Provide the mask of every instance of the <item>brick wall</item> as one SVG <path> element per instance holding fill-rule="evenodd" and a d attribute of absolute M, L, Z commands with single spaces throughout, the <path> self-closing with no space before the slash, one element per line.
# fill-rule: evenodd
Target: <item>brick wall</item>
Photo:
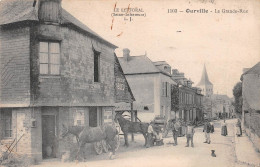
<path fill-rule="evenodd" d="M 49 25 L 39 25 L 41 26 L 32 28 L 32 53 L 31 57 L 33 62 L 32 69 L 32 74 L 34 83 L 32 84 L 34 89 L 39 89 L 34 91 L 36 99 L 35 103 L 39 105 L 43 105 L 74 106 L 104 106 L 114 104 L 114 49 L 104 44 L 97 41 L 96 39 L 83 34 L 71 28 Z M 45 77 L 39 76 L 38 61 L 38 44 L 41 38 L 55 40 L 60 40 L 61 48 L 61 76 L 50 76 Z M 100 83 L 94 83 L 94 56 L 92 48 L 92 44 L 95 49 L 101 52 L 100 59 Z"/>
<path fill-rule="evenodd" d="M 29 29 L 30 28 L 21 26 L 16 28 L 8 27 L 1 27 L 0 30 L 0 107 L 6 106 L 10 104 L 10 105 L 15 106 L 15 105 L 19 106 L 24 106 L 29 104 L 30 100 L 30 93 L 29 95 L 30 87 L 30 63 L 29 58 L 30 52 L 29 43 L 30 41 L 29 34 L 30 36 Z"/>

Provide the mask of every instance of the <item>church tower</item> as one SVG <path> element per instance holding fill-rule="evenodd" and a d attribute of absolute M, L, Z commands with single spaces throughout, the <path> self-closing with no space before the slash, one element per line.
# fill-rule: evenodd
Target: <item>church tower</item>
<path fill-rule="evenodd" d="M 206 97 L 210 97 L 213 93 L 213 85 L 209 80 L 205 64 L 204 63 L 204 67 L 201 79 L 199 83 L 198 82 L 197 87 L 201 88 L 202 92 L 202 94 L 206 96 Z"/>

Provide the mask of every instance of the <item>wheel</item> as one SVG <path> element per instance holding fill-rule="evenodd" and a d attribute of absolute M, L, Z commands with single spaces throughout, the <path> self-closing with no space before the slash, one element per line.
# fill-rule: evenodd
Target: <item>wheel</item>
<path fill-rule="evenodd" d="M 95 141 L 94 146 L 95 151 L 97 154 L 98 155 L 102 154 L 103 150 L 102 152 L 103 148 L 102 145 L 102 141 L 98 141 L 100 142 L 96 142 Z"/>
<path fill-rule="evenodd" d="M 120 145 L 120 137 L 121 136 L 117 135 L 115 136 L 116 146 L 115 150 L 117 151 Z"/>
<path fill-rule="evenodd" d="M 108 152 L 109 146 L 106 141 L 107 140 L 103 140 L 101 141 L 102 143 L 103 150 L 106 154 Z"/>

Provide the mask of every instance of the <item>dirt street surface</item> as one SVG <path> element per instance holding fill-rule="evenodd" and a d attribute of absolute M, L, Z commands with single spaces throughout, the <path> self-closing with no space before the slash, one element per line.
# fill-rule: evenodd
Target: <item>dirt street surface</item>
<path fill-rule="evenodd" d="M 121 146 L 117 152 L 114 160 L 109 160 L 107 153 L 100 155 L 96 155 L 90 156 L 86 158 L 85 162 L 79 162 L 61 163 L 58 159 L 52 160 L 46 160 L 39 164 L 34 167 L 61 167 L 108 167 L 174 167 L 172 166 L 181 167 L 242 167 L 248 166 L 237 162 L 235 154 L 234 134 L 234 130 L 233 125 L 236 120 L 227 120 L 228 130 L 228 136 L 221 136 L 221 121 L 214 121 L 215 128 L 215 132 L 211 136 L 211 144 L 202 143 L 205 141 L 204 132 L 202 132 L 202 127 L 197 128 L 195 129 L 194 144 L 194 148 L 190 147 L 185 147 L 186 143 L 186 137 L 178 137 L 178 146 L 173 146 L 173 140 L 172 136 L 168 135 L 168 137 L 164 139 L 164 146 L 155 146 L 151 148 L 147 148 L 143 147 L 144 141 L 142 135 L 135 135 L 135 142 L 130 142 L 130 146 L 127 148 L 123 146 L 124 141 L 121 135 Z M 216 157 L 211 157 L 211 150 L 215 150 Z M 131 140 L 131 136 L 129 134 L 129 140 Z"/>

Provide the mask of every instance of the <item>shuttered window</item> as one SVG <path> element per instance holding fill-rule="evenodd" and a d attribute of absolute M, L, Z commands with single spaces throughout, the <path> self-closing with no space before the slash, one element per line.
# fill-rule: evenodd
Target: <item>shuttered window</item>
<path fill-rule="evenodd" d="M 39 54 L 40 70 L 40 74 L 51 75 L 59 75 L 60 73 L 60 43 L 56 42 L 40 42 L 39 45 Z"/>
<path fill-rule="evenodd" d="M 12 110 L 10 109 L 6 109 L 2 111 L 1 112 L 1 120 L 3 128 L 3 134 L 4 138 L 8 138 L 12 137 Z"/>

